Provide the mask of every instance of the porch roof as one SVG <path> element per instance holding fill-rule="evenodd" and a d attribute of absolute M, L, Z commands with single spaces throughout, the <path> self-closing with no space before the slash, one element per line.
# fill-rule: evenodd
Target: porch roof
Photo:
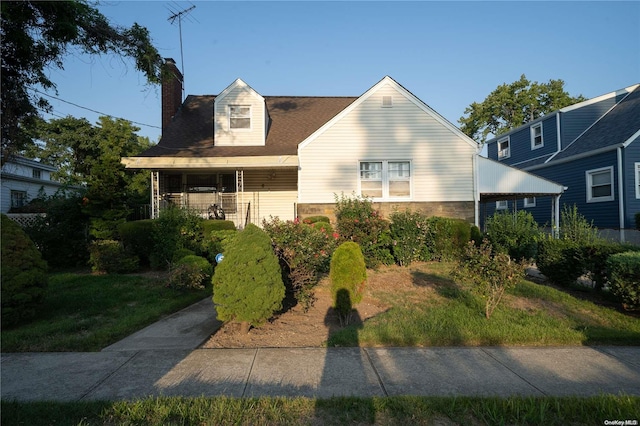
<path fill-rule="evenodd" d="M 214 169 L 218 170 L 227 169 L 231 170 L 249 168 L 268 168 L 297 167 L 299 164 L 297 155 L 281 155 L 277 156 L 246 156 L 224 157 L 145 157 L 140 156 L 123 158 L 122 161 L 126 168 L 141 169 Z"/>

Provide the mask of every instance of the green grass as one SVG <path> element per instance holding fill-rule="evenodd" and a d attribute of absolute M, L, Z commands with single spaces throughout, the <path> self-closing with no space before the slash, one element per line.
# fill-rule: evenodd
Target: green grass
<path fill-rule="evenodd" d="M 190 291 L 183 291 L 167 288 L 163 280 L 129 275 L 90 275 L 71 273 L 51 274 L 43 304 L 34 320 L 26 324 L 10 329 L 3 329 L 1 335 L 2 352 L 97 351 L 156 321 L 163 316 L 177 311 L 210 295 L 210 290 Z"/>
<path fill-rule="evenodd" d="M 400 397 L 374 398 L 347 397 L 326 399 L 290 398 L 232 398 L 226 397 L 204 398 L 152 398 L 128 402 L 80 402 L 60 403 L 46 402 L 24 403 L 2 401 L 1 408 L 2 426 L 51 424 L 60 425 L 134 425 L 298 425 L 315 424 L 332 425 L 355 424 L 361 425 L 382 424 L 455 424 L 564 425 L 568 424 L 601 425 L 607 420 L 638 420 L 640 397 L 602 395 L 588 398 L 565 397 L 457 398 L 404 396 Z"/>
<path fill-rule="evenodd" d="M 492 345 L 528 345 L 539 346 L 562 345 L 640 345 L 640 319 L 579 299 L 550 287 L 523 280 L 514 288 L 509 290 L 490 319 L 485 319 L 483 300 L 456 284 L 448 277 L 446 264 L 430 264 L 421 265 L 412 270 L 413 288 L 390 292 L 379 292 L 373 295 L 392 307 L 389 310 L 365 322 L 361 329 L 350 327 L 333 334 L 327 342 L 327 346 L 469 346 Z"/>

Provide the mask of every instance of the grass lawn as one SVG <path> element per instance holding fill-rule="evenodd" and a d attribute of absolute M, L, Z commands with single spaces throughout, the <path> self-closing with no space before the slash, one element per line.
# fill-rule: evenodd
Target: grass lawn
<path fill-rule="evenodd" d="M 489 320 L 484 317 L 484 301 L 450 279 L 448 274 L 453 264 L 441 263 L 423 263 L 402 270 L 397 267 L 389 267 L 370 273 L 368 291 L 376 298 L 390 307 L 387 311 L 367 321 L 359 327 L 354 325 L 333 334 L 328 341 L 328 346 L 456 346 L 511 345 L 550 346 L 557 345 L 640 345 L 640 319 L 575 297 L 551 287 L 521 280 L 517 286 L 509 290 Z"/>
<path fill-rule="evenodd" d="M 51 275 L 43 304 L 36 318 L 31 322 L 12 329 L 3 329 L 1 335 L 2 352 L 98 351 L 111 344 L 156 321 L 163 316 L 177 311 L 210 295 L 212 290 L 181 291 L 165 287 L 165 281 L 161 279 L 130 275 L 95 275 L 71 273 L 60 273 Z"/>
<path fill-rule="evenodd" d="M 1 402 L 1 420 L 3 426 L 48 424 L 63 425 L 127 425 L 131 424 L 158 425 L 336 425 L 407 424 L 472 425 L 477 424 L 542 425 L 604 425 L 606 420 L 638 420 L 640 397 L 603 395 L 589 398 L 554 397 L 532 398 L 515 397 L 509 398 L 442 398 L 438 397 L 336 398 L 318 400 L 305 398 L 231 398 L 227 397 L 207 398 L 153 398 L 129 402 L 86 402 L 64 403 L 39 402 L 33 403 Z"/>

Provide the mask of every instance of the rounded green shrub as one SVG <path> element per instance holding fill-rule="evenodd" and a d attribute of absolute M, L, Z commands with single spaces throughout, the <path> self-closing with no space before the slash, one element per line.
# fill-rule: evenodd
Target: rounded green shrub
<path fill-rule="evenodd" d="M 331 259 L 330 272 L 331 290 L 334 307 L 341 318 L 348 317 L 351 310 L 351 306 L 359 303 L 362 299 L 367 277 L 365 262 L 360 246 L 356 243 L 352 242 L 344 242 L 335 251 Z"/>
<path fill-rule="evenodd" d="M 541 273 L 553 282 L 559 285 L 568 286 L 572 285 L 581 276 L 585 273 L 583 251 L 579 244 L 571 240 L 557 239 L 550 236 L 541 239 L 538 243 L 538 247 L 536 255 L 536 264 Z"/>
<path fill-rule="evenodd" d="M 209 232 L 202 242 L 202 250 L 211 263 L 215 265 L 215 258 L 217 254 L 226 252 L 231 243 L 238 234 L 237 229 L 231 230 L 216 230 Z"/>
<path fill-rule="evenodd" d="M 627 252 L 615 254 L 609 257 L 607 261 L 607 266 L 610 276 L 610 284 L 612 293 L 620 300 L 625 308 L 631 310 L 640 309 L 640 252 Z"/>
<path fill-rule="evenodd" d="M 210 282 L 213 272 L 213 268 L 210 262 L 204 257 L 193 255 L 186 255 L 173 264 L 170 272 L 169 283 L 170 287 L 181 289 L 201 289 L 205 288 L 206 283 Z"/>
<path fill-rule="evenodd" d="M 92 242 L 89 248 L 90 257 L 89 262 L 93 272 L 106 273 L 126 273 L 135 272 L 139 267 L 139 259 L 137 256 L 127 252 L 120 241 L 110 240 L 98 240 Z"/>
<path fill-rule="evenodd" d="M 150 257 L 154 250 L 154 243 L 153 233 L 154 221 L 151 219 L 127 222 L 118 226 L 118 233 L 124 247 L 127 252 L 134 254 L 138 256 L 141 264 L 149 265 Z"/>
<path fill-rule="evenodd" d="M 47 284 L 47 263 L 43 260 L 40 252 L 18 224 L 9 219 L 6 215 L 1 215 L 1 222 L 1 296 L 1 311 L 2 327 L 15 325 L 34 317 L 38 306 L 42 301 Z"/>
<path fill-rule="evenodd" d="M 244 329 L 248 332 L 249 325 L 258 326 L 264 323 L 276 312 L 281 309 L 285 293 L 285 288 L 278 259 L 273 252 L 269 236 L 255 225 L 249 224 L 244 230 L 240 232 L 228 248 L 223 261 L 217 266 L 212 280 L 213 286 L 213 300 L 216 307 L 218 319 L 222 321 L 235 321 L 243 323 Z"/>
<path fill-rule="evenodd" d="M 441 261 L 459 259 L 463 254 L 471 236 L 471 224 L 461 219 L 435 216 L 427 218 L 427 225 L 430 229 L 430 237 L 427 243 L 431 250 L 433 259 Z"/>
<path fill-rule="evenodd" d="M 314 224 L 320 222 L 326 223 L 330 223 L 330 219 L 326 216 L 318 215 L 314 216 L 310 216 L 303 219 L 302 222 L 308 224 Z"/>
<path fill-rule="evenodd" d="M 311 224 L 312 227 L 321 231 L 328 235 L 332 235 L 333 233 L 333 229 L 332 225 L 328 222 L 318 221 L 320 222 L 315 222 Z"/>
<path fill-rule="evenodd" d="M 538 242 L 542 236 L 537 223 L 530 212 L 521 210 L 516 213 L 506 211 L 497 213 L 487 219 L 486 228 L 486 236 L 495 251 L 508 254 L 513 259 L 518 260 L 535 258 L 538 246 Z"/>
<path fill-rule="evenodd" d="M 206 238 L 212 231 L 235 231 L 236 227 L 233 221 L 223 220 L 203 220 L 202 225 L 203 234 Z"/>
<path fill-rule="evenodd" d="M 432 230 L 427 221 L 427 217 L 423 213 L 406 210 L 394 212 L 390 215 L 391 222 L 390 229 L 392 241 L 392 251 L 397 264 L 403 266 L 407 266 L 415 261 L 426 261 L 431 260 L 431 248 L 429 242 L 433 240 Z"/>

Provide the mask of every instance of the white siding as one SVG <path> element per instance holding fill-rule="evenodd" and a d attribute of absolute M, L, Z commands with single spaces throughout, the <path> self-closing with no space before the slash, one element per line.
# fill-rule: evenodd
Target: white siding
<path fill-rule="evenodd" d="M 251 88 L 239 80 L 226 89 L 223 95 L 219 96 L 214 103 L 214 125 L 215 127 L 214 144 L 218 146 L 253 146 L 265 144 L 266 115 L 264 99 Z M 251 129 L 230 129 L 229 124 L 228 105 L 251 106 Z"/>
<path fill-rule="evenodd" d="M 289 169 L 275 169 L 253 170 L 244 172 L 244 204 L 251 202 L 251 222 L 261 226 L 262 220 L 271 218 L 269 216 L 278 217 L 283 220 L 293 220 L 295 217 L 295 205 L 297 201 L 297 170 L 293 168 Z M 246 210 L 243 214 L 243 219 L 246 212 Z"/>
<path fill-rule="evenodd" d="M 299 203 L 329 203 L 334 201 L 334 194 L 344 193 L 348 195 L 358 192 L 359 173 L 358 164 L 359 160 L 410 160 L 412 167 L 412 196 L 410 201 L 419 202 L 442 201 L 473 201 L 473 167 L 472 160 L 475 150 L 462 136 L 443 124 L 435 115 L 427 112 L 393 83 L 386 82 L 377 88 L 352 110 L 318 135 L 307 144 L 302 144 L 299 154 Z M 392 107 L 382 107 L 383 96 L 392 96 Z"/>

